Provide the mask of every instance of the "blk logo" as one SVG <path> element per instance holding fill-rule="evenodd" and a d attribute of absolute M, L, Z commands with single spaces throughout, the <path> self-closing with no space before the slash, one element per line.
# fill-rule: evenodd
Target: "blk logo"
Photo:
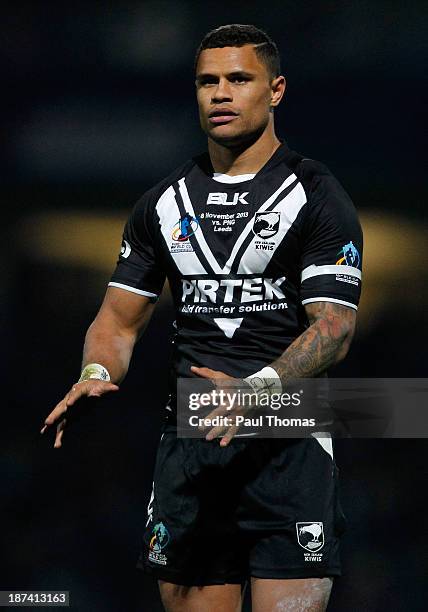
<path fill-rule="evenodd" d="M 244 204 L 249 204 L 247 200 L 245 199 L 249 192 L 239 193 L 233 193 L 233 200 L 228 200 L 228 194 L 224 192 L 214 192 L 208 194 L 207 205 L 213 205 L 236 206 L 237 202 Z"/>

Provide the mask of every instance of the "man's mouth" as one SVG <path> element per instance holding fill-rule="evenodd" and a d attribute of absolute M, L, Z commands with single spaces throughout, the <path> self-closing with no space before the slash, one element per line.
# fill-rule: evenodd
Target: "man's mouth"
<path fill-rule="evenodd" d="M 212 123 L 216 125 L 230 122 L 235 119 L 238 115 L 237 113 L 231 110 L 227 109 L 219 109 L 209 112 L 209 119 L 210 123 Z"/>

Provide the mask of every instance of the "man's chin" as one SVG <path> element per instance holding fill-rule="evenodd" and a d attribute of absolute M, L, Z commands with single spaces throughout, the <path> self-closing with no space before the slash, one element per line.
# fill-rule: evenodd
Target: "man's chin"
<path fill-rule="evenodd" d="M 260 137 L 261 133 L 260 131 L 254 132 L 238 132 L 218 129 L 217 127 L 206 132 L 208 137 L 217 144 L 229 148 L 238 148 L 249 144 L 256 141 Z"/>

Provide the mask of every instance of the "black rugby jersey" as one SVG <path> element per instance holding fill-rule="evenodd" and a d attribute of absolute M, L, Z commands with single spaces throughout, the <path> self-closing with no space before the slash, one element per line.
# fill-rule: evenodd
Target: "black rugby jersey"
<path fill-rule="evenodd" d="M 359 301 L 361 280 L 362 234 L 354 205 L 347 194 L 325 165 L 297 154 L 283 143 L 252 180 L 236 183 L 221 183 L 214 179 L 208 153 L 187 162 L 159 184 L 145 193 L 135 206 L 124 230 L 122 249 L 110 285 L 156 299 L 168 278 L 176 313 L 176 326 L 173 371 L 176 376 L 190 377 L 190 365 L 205 366 L 239 377 L 246 376 L 275 360 L 309 324 L 303 305 L 319 301 L 335 302 L 356 309 Z"/>

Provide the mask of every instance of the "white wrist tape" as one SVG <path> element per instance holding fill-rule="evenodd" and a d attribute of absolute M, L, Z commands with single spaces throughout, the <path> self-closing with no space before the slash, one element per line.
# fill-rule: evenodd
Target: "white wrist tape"
<path fill-rule="evenodd" d="M 270 396 L 275 393 L 282 393 L 282 385 L 281 380 L 277 372 L 271 367 L 265 367 L 261 370 L 244 378 L 244 379 L 253 389 L 257 395 L 266 394 Z"/>
<path fill-rule="evenodd" d="M 105 367 L 101 365 L 96 363 L 92 363 L 85 366 L 81 373 L 80 377 L 78 382 L 80 382 L 91 379 L 97 379 L 105 381 L 111 381 L 110 376 L 108 371 Z"/>

